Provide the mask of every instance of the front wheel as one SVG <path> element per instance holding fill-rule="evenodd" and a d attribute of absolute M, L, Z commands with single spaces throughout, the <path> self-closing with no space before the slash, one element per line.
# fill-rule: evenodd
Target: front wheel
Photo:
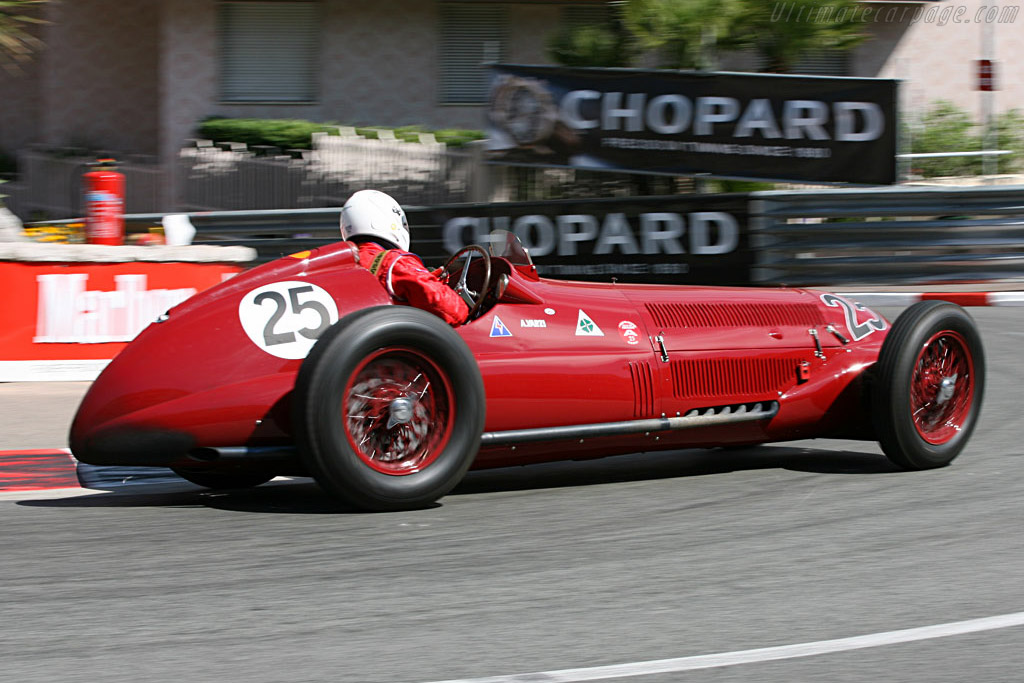
<path fill-rule="evenodd" d="M 434 315 L 406 306 L 388 306 L 357 312 L 339 321 L 322 336 L 300 368 L 293 394 L 293 429 L 299 453 L 310 473 L 328 493 L 358 508 L 373 510 L 397 510 L 422 508 L 443 496 L 460 481 L 475 457 L 483 427 L 485 411 L 483 383 L 474 357 L 460 336 Z"/>
<path fill-rule="evenodd" d="M 971 317 L 958 305 L 940 301 L 924 301 L 911 306 L 899 316 L 883 343 L 876 367 L 871 397 L 871 414 L 873 426 L 883 451 L 892 462 L 906 469 L 928 469 L 948 465 L 962 450 L 976 425 L 981 407 L 985 378 L 985 360 L 980 336 Z"/>

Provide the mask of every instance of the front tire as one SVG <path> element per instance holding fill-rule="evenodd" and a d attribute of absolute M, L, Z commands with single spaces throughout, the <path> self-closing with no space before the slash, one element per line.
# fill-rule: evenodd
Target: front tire
<path fill-rule="evenodd" d="M 946 466 L 962 451 L 978 421 L 985 382 L 985 361 L 981 338 L 972 319 L 959 305 L 940 301 L 924 301 L 909 307 L 898 318 L 883 343 L 875 369 L 875 376 L 871 394 L 871 413 L 874 430 L 884 452 L 891 461 L 905 469 L 918 470 Z"/>
<path fill-rule="evenodd" d="M 483 429 L 485 412 L 484 386 L 475 359 L 463 339 L 435 315 L 407 306 L 386 306 L 360 311 L 344 318 L 322 335 L 300 369 L 293 394 L 293 431 L 301 459 L 318 484 L 331 495 L 361 509 L 386 511 L 423 508 L 439 499 L 459 483 L 475 457 Z"/>

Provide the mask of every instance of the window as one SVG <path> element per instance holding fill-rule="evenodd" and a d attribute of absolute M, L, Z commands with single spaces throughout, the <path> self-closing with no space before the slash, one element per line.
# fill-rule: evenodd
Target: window
<path fill-rule="evenodd" d="M 308 102 L 316 99 L 319 43 L 319 3 L 310 1 L 221 2 L 219 19 L 220 97 L 225 102 Z"/>
<path fill-rule="evenodd" d="M 441 2 L 440 7 L 440 54 L 439 99 L 442 104 L 481 104 L 487 101 L 489 74 L 485 64 L 503 60 L 507 22 L 505 8 L 497 5 L 483 6 L 476 4 Z"/>

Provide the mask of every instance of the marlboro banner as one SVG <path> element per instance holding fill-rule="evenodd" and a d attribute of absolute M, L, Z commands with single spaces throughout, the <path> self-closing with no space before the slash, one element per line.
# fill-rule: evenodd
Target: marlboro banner
<path fill-rule="evenodd" d="M 704 174 L 713 176 L 835 183 L 890 184 L 896 180 L 896 80 L 756 74 L 498 65 L 493 67 L 488 119 L 489 151 L 496 162 L 685 175 Z"/>
<path fill-rule="evenodd" d="M 0 262 L 0 291 L 8 292 L 4 324 L 0 332 L 0 381 L 51 380 L 90 380 L 141 330 L 174 305 L 240 271 L 239 266 L 216 263 L 172 263 L 150 262 L 92 263 Z"/>

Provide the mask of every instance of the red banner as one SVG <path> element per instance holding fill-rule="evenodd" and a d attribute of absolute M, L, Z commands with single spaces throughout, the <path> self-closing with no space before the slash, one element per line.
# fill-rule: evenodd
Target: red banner
<path fill-rule="evenodd" d="M 19 381 L 39 379 L 85 380 L 94 378 L 101 368 L 147 325 L 174 305 L 240 271 L 238 266 L 218 263 L 146 262 L 100 263 L 66 263 L 0 262 L 0 290 L 6 294 L 4 324 L 0 329 L 0 381 Z"/>

